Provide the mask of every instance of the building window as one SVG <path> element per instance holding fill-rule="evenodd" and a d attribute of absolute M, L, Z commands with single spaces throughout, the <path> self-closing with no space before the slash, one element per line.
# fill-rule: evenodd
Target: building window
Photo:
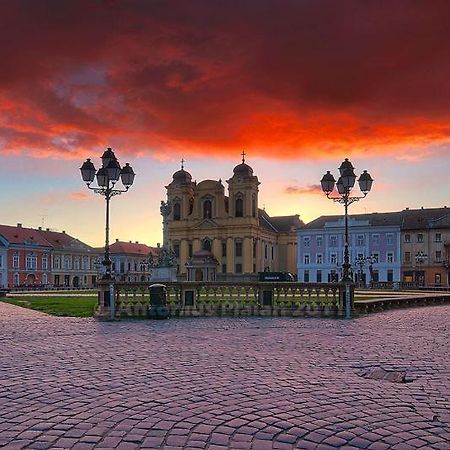
<path fill-rule="evenodd" d="M 387 272 L 387 280 L 388 282 L 392 282 L 394 281 L 393 278 L 393 271 L 392 269 L 388 269 Z"/>
<path fill-rule="evenodd" d="M 47 270 L 48 268 L 48 259 L 47 255 L 43 255 L 42 258 L 42 270 Z"/>
<path fill-rule="evenodd" d="M 212 204 L 211 200 L 205 200 L 203 203 L 203 219 L 212 218 Z"/>
<path fill-rule="evenodd" d="M 193 245 L 194 244 L 190 243 L 188 245 L 188 256 L 191 257 L 192 257 L 193 253 Z"/>
<path fill-rule="evenodd" d="M 434 280 L 436 281 L 434 281 L 436 285 L 441 285 L 441 280 L 442 282 L 441 275 L 440 273 L 435 273 Z"/>
<path fill-rule="evenodd" d="M 80 262 L 79 258 L 76 258 L 74 261 L 74 266 L 75 270 L 79 270 L 80 268 Z"/>
<path fill-rule="evenodd" d="M 435 242 L 442 242 L 442 238 L 441 233 L 436 233 L 435 236 Z"/>
<path fill-rule="evenodd" d="M 227 255 L 227 246 L 226 242 L 223 242 L 222 245 L 222 257 L 226 257 Z"/>
<path fill-rule="evenodd" d="M 422 233 L 418 233 L 417 237 L 417 241 L 418 243 L 422 243 L 423 241 L 423 235 Z"/>
<path fill-rule="evenodd" d="M 13 277 L 14 286 L 18 286 L 20 284 L 19 275 L 18 273 L 15 273 Z"/>
<path fill-rule="evenodd" d="M 180 255 L 180 245 L 179 243 L 175 243 L 173 248 L 175 255 L 178 258 Z"/>
<path fill-rule="evenodd" d="M 173 214 L 173 218 L 175 221 L 179 221 L 181 218 L 181 206 L 178 202 L 174 204 Z"/>
<path fill-rule="evenodd" d="M 435 254 L 435 258 L 436 262 L 442 262 L 442 252 L 440 251 L 436 251 Z"/>
<path fill-rule="evenodd" d="M 272 244 L 271 251 L 271 259 L 274 260 L 274 247 Z"/>
<path fill-rule="evenodd" d="M 411 261 L 411 252 L 405 252 L 404 255 L 404 262 L 406 263 L 410 263 Z"/>
<path fill-rule="evenodd" d="M 123 273 L 121 274 L 125 273 L 125 263 L 124 261 L 120 261 L 119 264 L 120 270 L 119 268 L 119 273 Z"/>
<path fill-rule="evenodd" d="M 388 252 L 387 255 L 387 263 L 393 263 L 394 261 L 394 256 L 393 252 Z"/>
<path fill-rule="evenodd" d="M 389 245 L 393 245 L 393 235 L 394 234 L 390 233 L 386 235 L 386 244 Z"/>
<path fill-rule="evenodd" d="M 331 253 L 330 256 L 330 264 L 337 264 L 337 254 L 335 253 Z"/>
<path fill-rule="evenodd" d="M 309 248 L 310 246 L 310 237 L 306 236 L 308 237 L 304 237 L 304 246 L 305 248 Z"/>
<path fill-rule="evenodd" d="M 364 235 L 357 235 L 357 246 L 363 246 L 364 244 Z"/>
<path fill-rule="evenodd" d="M 304 282 L 309 282 L 309 270 L 305 270 L 304 273 Z"/>
<path fill-rule="evenodd" d="M 48 284 L 48 280 L 47 275 L 45 272 L 42 276 L 42 284 L 44 285 Z"/>
<path fill-rule="evenodd" d="M 19 256 L 18 254 L 14 254 L 13 257 L 13 268 L 18 269 L 19 267 Z"/>
<path fill-rule="evenodd" d="M 252 217 L 256 217 L 256 197 L 254 194 L 252 197 Z"/>
<path fill-rule="evenodd" d="M 372 237 L 372 241 L 373 245 L 379 245 L 380 237 L 380 235 L 378 234 L 373 234 Z"/>
<path fill-rule="evenodd" d="M 266 243 L 264 248 L 265 250 L 265 259 L 269 258 L 268 257 L 268 246 Z"/>
<path fill-rule="evenodd" d="M 379 263 L 379 254 L 378 252 L 374 252 L 372 255 L 373 261 L 373 263 Z"/>
<path fill-rule="evenodd" d="M 330 247 L 336 247 L 337 245 L 337 237 L 336 235 L 332 235 L 331 237 L 330 235 Z"/>
<path fill-rule="evenodd" d="M 238 263 L 237 263 L 235 267 L 235 272 L 238 273 L 242 273 L 242 264 Z"/>
<path fill-rule="evenodd" d="M 304 257 L 304 263 L 305 265 L 309 265 L 310 263 L 310 256 L 309 254 L 305 254 Z"/>
<path fill-rule="evenodd" d="M 323 240 L 322 236 L 317 236 L 316 239 L 316 243 L 317 247 L 322 247 L 322 244 Z"/>
<path fill-rule="evenodd" d="M 235 256 L 237 257 L 241 257 L 242 255 L 242 242 L 235 242 Z"/>
<path fill-rule="evenodd" d="M 243 200 L 241 197 L 237 197 L 235 201 L 235 217 L 243 217 Z"/>
<path fill-rule="evenodd" d="M 37 268 L 37 256 L 33 254 L 30 254 L 26 256 L 26 269 L 31 270 L 36 270 Z"/>
<path fill-rule="evenodd" d="M 322 274 L 321 270 L 317 270 L 316 277 L 316 279 L 317 283 L 321 283 L 322 281 Z"/>
<path fill-rule="evenodd" d="M 70 257 L 66 256 L 65 258 L 64 256 L 64 269 L 69 270 L 67 269 L 71 269 L 71 262 Z"/>
<path fill-rule="evenodd" d="M 222 265 L 222 273 L 226 273 L 227 271 L 227 265 L 228 264 L 224 263 Z"/>
<path fill-rule="evenodd" d="M 257 253 L 257 246 L 256 241 L 253 241 L 253 258 L 255 258 Z"/>
<path fill-rule="evenodd" d="M 323 264 L 323 255 L 319 253 L 319 254 L 316 255 L 316 264 Z"/>
<path fill-rule="evenodd" d="M 82 262 L 82 267 L 85 271 L 86 270 L 89 268 L 89 260 L 87 256 L 84 256 Z"/>
<path fill-rule="evenodd" d="M 406 243 L 410 243 L 411 241 L 411 236 L 408 232 L 408 234 L 405 234 L 404 237 L 404 242 Z"/>

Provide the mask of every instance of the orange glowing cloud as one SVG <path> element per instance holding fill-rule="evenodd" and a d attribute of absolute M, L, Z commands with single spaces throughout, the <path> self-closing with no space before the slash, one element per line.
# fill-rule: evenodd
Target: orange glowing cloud
<path fill-rule="evenodd" d="M 246 147 L 260 156 L 280 159 L 336 157 L 351 153 L 370 155 L 389 154 L 411 162 L 428 156 L 435 145 L 447 144 L 450 140 L 450 68 L 448 50 L 450 46 L 450 3 L 446 1 L 400 1 L 377 4 L 357 1 L 279 2 L 246 1 L 229 6 L 227 2 L 92 2 L 80 0 L 61 2 L 3 2 L 0 6 L 2 20 L 0 56 L 0 152 L 30 154 L 36 157 L 81 158 L 97 149 L 111 146 L 133 155 L 151 154 L 160 159 L 170 158 L 174 153 L 201 155 L 225 155 Z M 399 154 L 406 146 L 410 149 L 407 155 Z"/>

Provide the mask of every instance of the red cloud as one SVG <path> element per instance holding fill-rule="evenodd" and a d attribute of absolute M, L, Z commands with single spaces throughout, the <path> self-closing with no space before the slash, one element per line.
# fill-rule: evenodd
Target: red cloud
<path fill-rule="evenodd" d="M 323 192 L 320 185 L 310 185 L 308 186 L 287 186 L 284 191 L 287 194 L 323 194 Z"/>
<path fill-rule="evenodd" d="M 449 141 L 450 133 L 450 29 L 448 25 L 449 1 L 394 1 L 385 3 L 317 1 L 263 2 L 259 0 L 233 3 L 204 1 L 180 2 L 124 2 L 54 1 L 1 2 L 0 57 L 0 152 L 27 152 L 39 157 L 51 155 L 78 159 L 98 148 L 112 146 L 125 153 L 183 153 L 228 155 L 245 147 L 255 154 L 276 158 L 316 158 L 353 152 L 396 153 L 398 146 L 408 146 L 422 155 L 426 146 Z"/>
<path fill-rule="evenodd" d="M 70 198 L 74 200 L 79 200 L 83 201 L 88 199 L 89 197 L 89 195 L 85 192 L 80 191 L 78 192 L 71 192 L 70 194 Z"/>

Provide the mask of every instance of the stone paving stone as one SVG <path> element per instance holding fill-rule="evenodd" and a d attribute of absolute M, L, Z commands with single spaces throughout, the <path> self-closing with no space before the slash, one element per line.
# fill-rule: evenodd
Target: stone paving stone
<path fill-rule="evenodd" d="M 350 321 L 271 318 L 221 318 L 99 323 L 91 319 L 53 317 L 0 302 L 0 371 L 9 375 L 0 379 L 0 446 L 7 450 L 19 448 L 38 449 L 151 449 L 174 450 L 200 449 L 221 450 L 257 449 L 290 450 L 296 448 L 325 450 L 334 449 L 450 449 L 450 351 L 450 306 L 391 311 Z M 389 371 L 405 371 L 413 382 L 400 384 L 361 378 L 359 374 L 377 366 Z"/>

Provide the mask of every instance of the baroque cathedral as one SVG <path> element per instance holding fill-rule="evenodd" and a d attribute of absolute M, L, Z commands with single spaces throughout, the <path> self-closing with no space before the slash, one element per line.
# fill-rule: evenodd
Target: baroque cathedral
<path fill-rule="evenodd" d="M 234 167 L 232 176 L 226 182 L 228 186 L 228 196 L 221 180 L 204 180 L 198 183 L 192 180 L 191 174 L 184 169 L 184 160 L 179 170 L 173 174 L 171 183 L 167 186 L 167 202 L 162 204 L 164 243 L 175 252 L 179 277 L 193 281 L 234 280 L 255 278 L 258 272 L 266 271 L 287 272 L 296 272 L 296 229 L 302 225 L 298 215 L 270 217 L 264 210 L 258 207 L 258 194 L 260 182 L 250 166 L 245 163 L 245 154 L 242 153 L 242 163 Z"/>

